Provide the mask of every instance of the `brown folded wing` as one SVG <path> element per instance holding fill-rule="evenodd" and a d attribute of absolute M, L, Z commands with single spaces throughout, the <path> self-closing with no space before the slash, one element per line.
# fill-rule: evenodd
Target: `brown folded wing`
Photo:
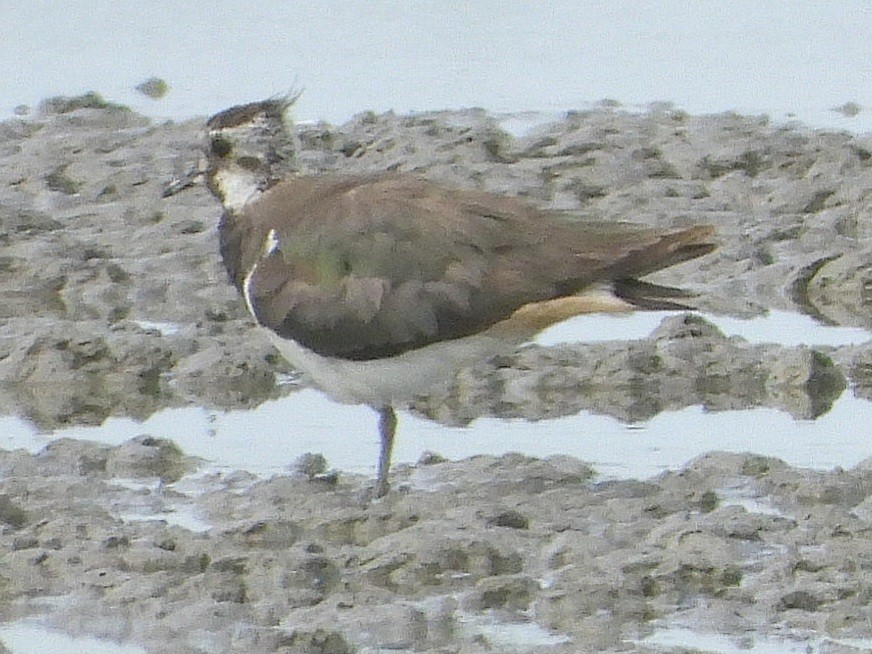
<path fill-rule="evenodd" d="M 233 281 L 241 290 L 250 271 L 249 298 L 259 321 L 281 335 L 324 355 L 356 360 L 391 356 L 441 340 L 454 339 L 482 331 L 527 304 L 570 295 L 600 282 L 616 282 L 618 294 L 623 286 L 629 302 L 649 285 L 632 282 L 637 277 L 714 250 L 708 226 L 672 231 L 645 229 L 623 224 L 578 222 L 557 214 L 541 211 L 519 200 L 479 192 L 450 190 L 413 177 L 382 176 L 350 178 L 304 178 L 288 180 L 270 190 L 240 218 L 229 216 L 221 223 L 222 252 Z M 271 229 L 275 239 L 266 243 Z"/>

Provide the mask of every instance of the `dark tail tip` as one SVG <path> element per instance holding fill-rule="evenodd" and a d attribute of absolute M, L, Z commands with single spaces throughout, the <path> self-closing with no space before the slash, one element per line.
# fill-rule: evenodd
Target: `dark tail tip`
<path fill-rule="evenodd" d="M 689 310 L 695 307 L 675 300 L 697 297 L 695 293 L 679 288 L 654 284 L 631 278 L 623 278 L 615 281 L 613 286 L 615 295 L 634 306 L 646 310 Z"/>

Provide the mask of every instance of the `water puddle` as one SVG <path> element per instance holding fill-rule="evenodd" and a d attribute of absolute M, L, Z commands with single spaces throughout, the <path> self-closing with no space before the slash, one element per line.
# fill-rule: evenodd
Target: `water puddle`
<path fill-rule="evenodd" d="M 142 329 L 159 331 L 162 335 L 172 335 L 178 333 L 180 330 L 180 326 L 174 323 L 169 322 L 137 320 L 138 321 L 133 321 Z"/>
<path fill-rule="evenodd" d="M 12 654 L 146 654 L 145 648 L 108 640 L 82 636 L 73 636 L 62 631 L 48 627 L 31 618 L 0 625 L 0 645 Z"/>
<path fill-rule="evenodd" d="M 497 648 L 502 652 L 522 653 L 534 650 L 539 651 L 544 647 L 553 647 L 570 642 L 569 636 L 549 631 L 532 622 L 509 622 L 501 620 L 494 615 L 485 614 L 484 616 L 464 614 L 460 617 L 461 630 L 469 637 L 483 636 L 489 644 Z"/>
<path fill-rule="evenodd" d="M 657 630 L 651 635 L 635 642 L 662 652 L 685 652 L 690 651 L 708 654 L 820 654 L 833 651 L 840 646 L 858 651 L 869 651 L 872 647 L 872 640 L 868 639 L 847 638 L 843 639 L 817 638 L 801 641 L 789 640 L 750 634 L 738 638 L 714 633 L 703 633 L 686 628 L 673 626 Z"/>
<path fill-rule="evenodd" d="M 113 514 L 126 522 L 149 521 L 155 520 L 178 526 L 195 533 L 202 533 L 211 529 L 213 525 L 203 520 L 197 509 L 190 503 L 186 501 L 189 496 L 198 494 L 196 490 L 191 488 L 196 482 L 198 475 L 191 475 L 173 488 L 173 497 L 166 497 L 161 481 L 144 482 L 137 479 L 111 479 L 110 485 L 122 487 L 137 492 L 135 496 L 139 501 L 130 505 L 112 506 Z"/>
<path fill-rule="evenodd" d="M 833 347 L 862 344 L 872 339 L 872 333 L 864 329 L 852 327 L 833 327 L 823 325 L 807 315 L 785 311 L 770 311 L 765 315 L 747 319 L 701 314 L 703 318 L 713 323 L 727 336 L 737 336 L 753 344 L 772 343 L 788 346 L 804 345 Z M 666 317 L 675 316 L 675 312 L 654 311 L 612 316 L 584 316 L 565 321 L 545 331 L 536 339 L 536 343 L 549 346 L 561 343 L 582 342 L 601 342 L 619 339 L 638 339 L 647 337 Z"/>
<path fill-rule="evenodd" d="M 753 490 L 745 485 L 740 486 L 733 486 L 715 489 L 721 507 L 737 506 L 742 508 L 749 513 L 785 518 L 790 517 L 772 504 L 769 498 L 756 494 Z"/>

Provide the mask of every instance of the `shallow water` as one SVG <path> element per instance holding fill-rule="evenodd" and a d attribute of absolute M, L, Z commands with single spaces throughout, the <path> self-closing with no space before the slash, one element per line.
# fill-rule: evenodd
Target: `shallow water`
<path fill-rule="evenodd" d="M 694 114 L 734 110 L 772 115 L 777 121 L 794 115 L 813 125 L 867 131 L 872 128 L 872 114 L 867 109 L 852 118 L 831 109 L 851 101 L 868 108 L 869 12 L 865 2 L 804 2 L 800 10 L 789 3 L 709 3 L 663 2 L 583 3 L 561 0 L 538 4 L 481 2 L 460 7 L 448 2 L 414 6 L 382 1 L 335 6 L 326 14 L 321 3 L 307 0 L 290 3 L 271 0 L 259 3 L 257 9 L 219 0 L 204 8 L 161 0 L 139 4 L 89 0 L 72 8 L 60 3 L 21 4 L 3 16 L 0 59 L 17 73 L 0 78 L 0 115 L 8 115 L 17 103 L 35 104 L 48 95 L 94 90 L 149 114 L 176 118 L 208 114 L 228 106 L 304 87 L 297 117 L 341 122 L 363 110 L 417 111 L 450 107 L 483 106 L 493 111 L 579 109 L 584 103 L 610 97 L 625 103 L 671 100 Z M 158 102 L 135 91 L 134 87 L 152 74 L 166 79 L 171 90 Z"/>
<path fill-rule="evenodd" d="M 60 630 L 49 628 L 32 619 L 27 619 L 0 625 L 0 644 L 4 645 L 13 654 L 145 654 L 146 649 L 138 646 L 124 644 L 113 641 L 83 636 L 72 636 Z"/>
<path fill-rule="evenodd" d="M 797 641 L 775 638 L 765 638 L 755 635 L 737 638 L 715 633 L 705 633 L 677 626 L 668 626 L 656 631 L 651 635 L 636 642 L 663 652 L 684 652 L 689 650 L 711 654 L 815 654 L 832 651 L 840 645 L 853 651 L 868 651 L 872 646 L 872 640 L 852 638 L 839 639 L 813 638 L 803 641 Z"/>

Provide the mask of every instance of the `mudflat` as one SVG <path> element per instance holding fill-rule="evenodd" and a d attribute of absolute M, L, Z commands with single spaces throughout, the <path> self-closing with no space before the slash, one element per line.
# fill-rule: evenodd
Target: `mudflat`
<path fill-rule="evenodd" d="M 137 644 L 149 652 L 555 651 L 663 651 L 655 636 L 664 624 L 741 638 L 809 642 L 821 652 L 861 651 L 870 641 L 872 478 L 868 461 L 851 470 L 807 471 L 761 456 L 713 453 L 654 479 L 603 482 L 587 464 L 567 458 L 481 457 L 450 463 L 435 457 L 395 471 L 394 491 L 376 503 L 367 498 L 368 479 L 330 472 L 314 457 L 283 476 L 262 480 L 245 471 L 215 471 L 155 433 L 116 447 L 60 439 L 39 454 L 0 451 L 0 613 L 6 620 L 35 615 L 67 631 Z M 276 380 L 289 369 L 254 329 L 219 262 L 216 228 L 220 207 L 203 188 L 161 199 L 163 186 L 198 160 L 203 120 L 157 123 L 92 95 L 46 101 L 35 115 L 0 123 L 0 407 L 47 430 L 119 416 L 142 418 L 168 406 L 250 407 L 289 391 Z M 661 104 L 640 115 L 605 104 L 514 137 L 500 117 L 481 110 L 357 116 L 345 125 L 297 124 L 306 173 L 403 170 L 451 185 L 509 194 L 586 219 L 625 220 L 667 227 L 712 223 L 719 230 L 718 252 L 659 274 L 655 281 L 692 288 L 706 312 L 748 317 L 773 309 L 800 311 L 828 324 L 872 328 L 872 138 L 770 123 L 766 118 L 731 114 L 695 117 Z M 872 397 L 872 344 L 826 348 L 753 345 L 724 335 L 698 315 L 676 315 L 641 342 L 529 348 L 463 374 L 447 396 L 423 398 L 415 409 L 436 420 L 458 425 L 483 415 L 536 418 L 592 410 L 631 421 L 692 403 L 710 407 L 773 406 L 807 419 L 823 414 L 842 392 Z M 858 425 L 855 437 L 869 439 L 868 425 Z"/>

